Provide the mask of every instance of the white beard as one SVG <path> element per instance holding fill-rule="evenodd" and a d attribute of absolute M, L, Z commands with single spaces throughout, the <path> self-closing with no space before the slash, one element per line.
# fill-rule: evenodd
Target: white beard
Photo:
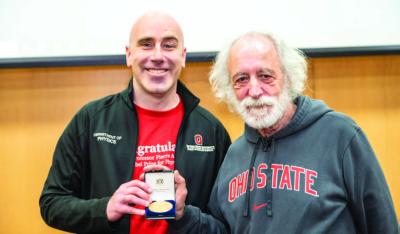
<path fill-rule="evenodd" d="M 289 90 L 286 86 L 278 97 L 275 96 L 271 97 L 267 96 L 262 96 L 257 99 L 253 99 L 252 97 L 248 97 L 239 102 L 235 97 L 234 105 L 235 109 L 245 122 L 251 127 L 257 129 L 261 129 L 268 128 L 276 124 L 283 116 L 289 105 L 291 101 L 291 98 L 289 94 Z"/>

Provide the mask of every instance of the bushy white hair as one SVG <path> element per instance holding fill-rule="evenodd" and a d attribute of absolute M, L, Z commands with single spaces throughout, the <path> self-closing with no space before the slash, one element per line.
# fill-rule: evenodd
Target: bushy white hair
<path fill-rule="evenodd" d="M 303 93 L 307 77 L 307 64 L 305 55 L 298 49 L 290 47 L 282 40 L 270 33 L 254 32 L 250 32 L 243 34 L 234 40 L 226 47 L 219 52 L 216 58 L 210 73 L 209 79 L 215 96 L 222 101 L 225 101 L 231 108 L 236 109 L 234 107 L 237 102 L 233 102 L 236 98 L 231 81 L 230 75 L 228 69 L 228 64 L 231 48 L 240 40 L 244 40 L 248 37 L 264 37 L 270 40 L 274 45 L 280 60 L 281 68 L 289 88 L 289 94 L 292 100 Z"/>

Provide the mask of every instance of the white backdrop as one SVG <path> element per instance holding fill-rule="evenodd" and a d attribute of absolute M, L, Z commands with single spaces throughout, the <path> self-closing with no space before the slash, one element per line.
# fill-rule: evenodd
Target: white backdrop
<path fill-rule="evenodd" d="M 248 0 L 244 1 L 226 0 L 143 0 L 139 1 L 133 0 L 0 0 L 0 58 L 15 58 L 61 56 L 78 56 L 123 54 L 131 25 L 138 16 L 148 10 L 161 10 L 169 12 L 180 22 L 184 31 L 186 46 L 189 52 L 203 52 L 216 51 L 233 36 L 251 30 L 266 30 L 271 31 L 282 37 L 292 45 L 301 48 L 340 47 L 393 45 L 400 45 L 400 0 Z"/>

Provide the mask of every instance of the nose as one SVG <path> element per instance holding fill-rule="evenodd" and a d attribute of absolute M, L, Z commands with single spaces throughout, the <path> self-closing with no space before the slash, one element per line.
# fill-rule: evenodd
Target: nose
<path fill-rule="evenodd" d="M 158 46 L 155 46 L 151 57 L 152 61 L 156 62 L 159 61 L 163 61 L 163 55 L 160 45 L 156 45 Z"/>
<path fill-rule="evenodd" d="M 253 77 L 250 78 L 249 86 L 248 95 L 253 98 L 255 99 L 259 98 L 262 94 L 262 89 L 261 85 L 258 80 L 257 78 Z"/>

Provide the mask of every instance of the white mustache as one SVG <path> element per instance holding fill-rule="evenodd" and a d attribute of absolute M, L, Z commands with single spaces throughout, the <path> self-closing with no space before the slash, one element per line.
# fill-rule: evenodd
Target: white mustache
<path fill-rule="evenodd" d="M 256 99 L 254 99 L 250 97 L 248 97 L 242 100 L 240 103 L 241 106 L 247 108 L 257 107 L 268 106 L 272 106 L 278 102 L 277 97 L 275 97 L 261 96 L 260 98 Z"/>

